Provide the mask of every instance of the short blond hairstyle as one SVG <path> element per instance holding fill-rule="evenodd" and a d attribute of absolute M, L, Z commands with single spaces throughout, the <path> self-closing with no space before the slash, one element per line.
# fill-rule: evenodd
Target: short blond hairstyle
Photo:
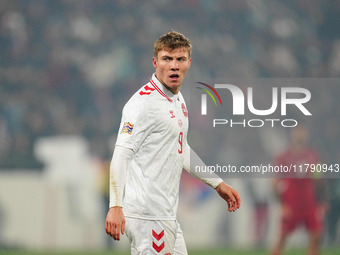
<path fill-rule="evenodd" d="M 187 38 L 182 34 L 178 32 L 174 31 L 171 31 L 161 36 L 154 44 L 154 56 L 156 57 L 158 56 L 158 52 L 165 49 L 169 49 L 172 50 L 180 48 L 185 48 L 188 50 L 189 58 L 191 55 L 191 51 L 192 47 L 191 43 L 188 38 Z"/>

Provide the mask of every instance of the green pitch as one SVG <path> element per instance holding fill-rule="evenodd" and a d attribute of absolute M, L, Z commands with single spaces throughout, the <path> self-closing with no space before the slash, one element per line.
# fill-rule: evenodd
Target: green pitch
<path fill-rule="evenodd" d="M 17 250 L 19 251 L 12 251 L 0 250 L 0 254 L 9 255 L 128 255 L 130 254 L 125 252 L 111 251 L 97 251 L 87 252 L 81 251 L 75 252 L 66 252 L 56 251 L 44 252 Z M 189 255 L 269 255 L 268 251 L 255 251 L 247 250 L 243 251 L 237 250 L 229 250 L 223 249 L 225 250 L 193 251 L 195 250 L 189 251 Z M 323 255 L 340 255 L 340 247 L 339 249 L 329 250 L 324 250 L 320 253 Z M 283 254 L 296 255 L 301 255 L 305 254 L 305 251 L 296 251 L 288 250 Z"/>

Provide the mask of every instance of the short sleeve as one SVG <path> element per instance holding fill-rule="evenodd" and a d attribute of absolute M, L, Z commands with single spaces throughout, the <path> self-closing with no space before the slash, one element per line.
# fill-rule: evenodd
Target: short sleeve
<path fill-rule="evenodd" d="M 122 117 L 118 133 L 116 145 L 117 145 L 129 148 L 136 152 L 144 140 L 151 131 L 154 125 L 154 119 L 153 114 L 151 108 L 151 103 L 146 101 L 140 103 L 136 102 L 131 102 L 129 101 L 124 107 L 122 114 Z"/>

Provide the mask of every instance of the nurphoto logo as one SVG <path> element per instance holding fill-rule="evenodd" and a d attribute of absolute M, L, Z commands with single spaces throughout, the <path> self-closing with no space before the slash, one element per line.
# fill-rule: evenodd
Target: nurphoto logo
<path fill-rule="evenodd" d="M 206 88 L 196 87 L 206 93 L 201 94 L 201 115 L 207 115 L 208 110 L 207 101 L 207 93 L 210 97 L 216 106 L 218 105 L 215 96 L 216 96 L 220 103 L 220 106 L 223 107 L 221 97 L 221 93 L 227 93 L 232 95 L 232 112 L 233 116 L 245 116 L 245 106 L 249 112 L 258 117 L 254 119 L 247 119 L 245 118 L 240 120 L 220 118 L 213 118 L 213 127 L 220 125 L 227 125 L 231 127 L 237 126 L 250 127 L 261 127 L 267 124 L 274 128 L 278 123 L 283 127 L 294 127 L 298 125 L 298 121 L 295 119 L 279 118 L 268 118 L 273 114 L 277 112 L 280 107 L 280 117 L 287 117 L 287 106 L 294 107 L 298 109 L 304 116 L 312 116 L 312 113 L 306 108 L 305 104 L 311 100 L 311 93 L 308 89 L 299 87 L 271 87 L 271 106 L 266 109 L 257 109 L 254 105 L 254 101 L 253 88 L 248 86 L 246 95 L 238 86 L 230 84 L 214 84 L 214 87 L 202 82 L 196 82 L 202 85 Z M 218 88 L 219 94 L 217 91 Z"/>

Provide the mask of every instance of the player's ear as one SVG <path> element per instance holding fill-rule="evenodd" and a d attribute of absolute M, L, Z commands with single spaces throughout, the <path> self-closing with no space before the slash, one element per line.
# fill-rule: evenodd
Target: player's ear
<path fill-rule="evenodd" d="M 153 57 L 152 62 L 153 60 L 153 65 L 156 69 L 157 65 L 157 61 L 156 57 Z"/>
<path fill-rule="evenodd" d="M 188 70 L 190 68 L 191 64 L 191 59 L 190 57 L 188 64 Z"/>

